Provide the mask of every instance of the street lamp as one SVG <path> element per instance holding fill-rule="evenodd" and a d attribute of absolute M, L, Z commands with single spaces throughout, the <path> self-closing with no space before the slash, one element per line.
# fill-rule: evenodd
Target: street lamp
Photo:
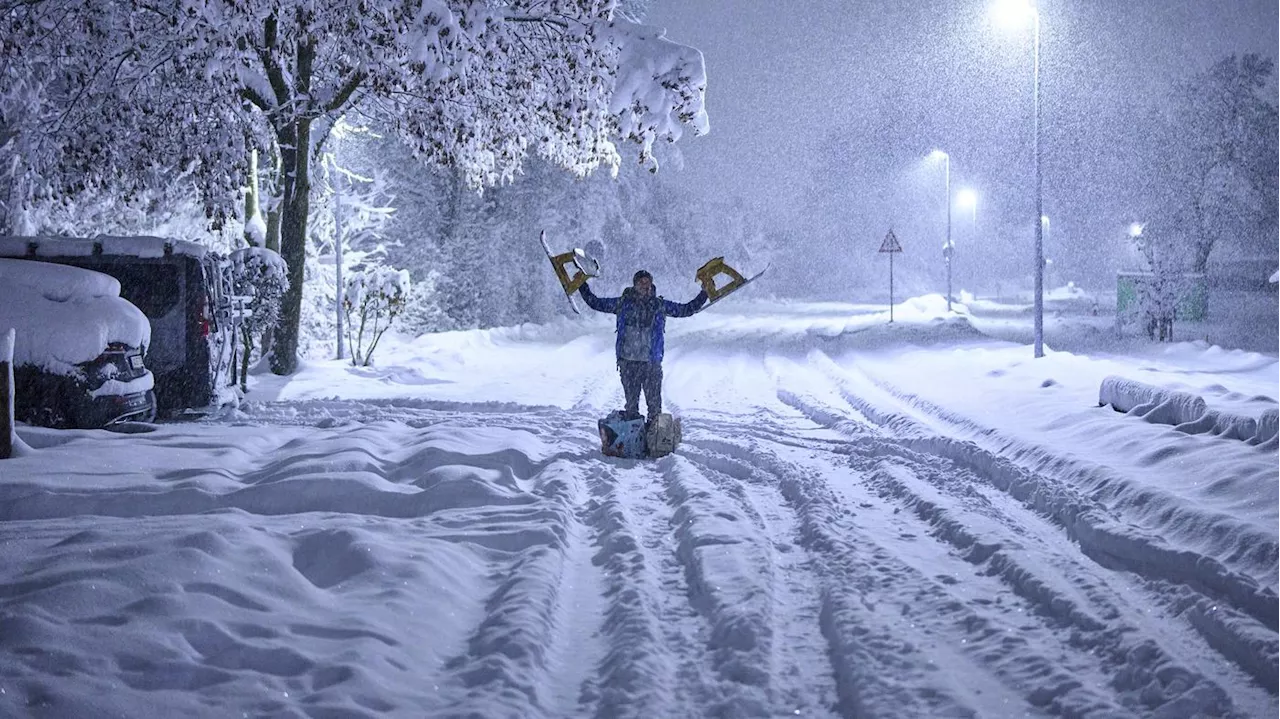
<path fill-rule="evenodd" d="M 961 208 L 966 208 L 971 210 L 971 218 L 974 230 L 976 231 L 976 212 L 978 201 L 977 192 L 970 188 L 963 188 L 956 191 L 955 204 Z"/>
<path fill-rule="evenodd" d="M 947 273 L 947 311 L 952 312 L 952 258 L 954 247 L 951 238 L 951 213 L 950 170 L 950 155 L 942 150 L 935 149 L 928 155 L 932 159 L 944 159 L 945 195 L 947 216 L 946 239 L 943 250 Z"/>
<path fill-rule="evenodd" d="M 1026 0 L 997 0 L 992 9 L 997 20 L 1007 26 L 1020 26 L 1029 16 L 1032 20 L 1034 39 L 1034 79 L 1033 88 L 1034 124 L 1033 128 L 1035 165 L 1035 209 L 1037 218 L 1042 218 L 1042 179 L 1041 164 L 1042 158 L 1039 86 L 1040 82 L 1040 16 L 1037 8 Z M 1034 262 L 1035 282 L 1034 313 L 1034 357 L 1044 357 L 1043 342 L 1044 247 L 1042 222 L 1036 221 L 1035 226 L 1035 258 Z"/>

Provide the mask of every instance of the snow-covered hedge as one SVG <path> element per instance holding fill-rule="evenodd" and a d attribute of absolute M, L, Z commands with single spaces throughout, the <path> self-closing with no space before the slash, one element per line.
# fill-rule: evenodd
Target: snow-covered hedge
<path fill-rule="evenodd" d="M 0 286 L 5 290 L 0 304 L 0 328 L 14 328 L 17 332 L 13 360 L 15 366 L 33 365 L 58 374 L 75 374 L 75 365 L 95 359 L 114 341 L 134 347 L 149 346 L 151 331 L 149 320 L 137 307 L 119 297 L 120 285 L 116 279 L 103 274 L 79 268 L 37 261 L 0 258 Z"/>
<path fill-rule="evenodd" d="M 1179 425 L 1200 419 L 1208 410 L 1205 400 L 1200 396 L 1159 387 L 1116 376 L 1107 376 L 1100 385 L 1099 405 L 1111 405 L 1115 410 L 1143 417 L 1149 422 L 1174 425 Z"/>

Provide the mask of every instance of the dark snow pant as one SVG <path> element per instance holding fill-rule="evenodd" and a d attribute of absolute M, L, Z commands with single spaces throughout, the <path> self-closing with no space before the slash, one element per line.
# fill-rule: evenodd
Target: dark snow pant
<path fill-rule="evenodd" d="M 652 362 L 619 360 L 618 364 L 625 397 L 625 412 L 633 416 L 638 414 L 640 394 L 643 390 L 646 401 L 649 419 L 655 418 L 662 410 L 661 392 L 663 376 L 661 364 Z"/>

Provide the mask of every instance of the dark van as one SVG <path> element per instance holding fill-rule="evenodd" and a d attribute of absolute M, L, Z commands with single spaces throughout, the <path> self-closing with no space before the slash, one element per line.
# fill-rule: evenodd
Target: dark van
<path fill-rule="evenodd" d="M 90 239 L 54 237 L 0 237 L 0 257 L 18 258 L 76 266 L 110 275 L 120 281 L 120 296 L 135 305 L 150 319 L 152 334 L 145 362 L 154 375 L 157 410 L 161 415 L 173 415 L 189 410 L 203 410 L 236 400 L 236 390 L 231 381 L 236 319 L 233 308 L 231 266 L 226 258 L 196 243 L 153 237 L 97 237 Z"/>

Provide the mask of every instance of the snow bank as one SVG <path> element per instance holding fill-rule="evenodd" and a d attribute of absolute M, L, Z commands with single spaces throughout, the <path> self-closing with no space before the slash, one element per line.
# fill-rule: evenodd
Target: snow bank
<path fill-rule="evenodd" d="M 1181 425 L 1199 420 L 1207 413 L 1207 405 L 1202 396 L 1166 389 L 1116 376 L 1107 376 L 1101 383 L 1099 394 L 1099 405 L 1110 405 L 1117 411 L 1139 416 L 1153 423 Z"/>
<path fill-rule="evenodd" d="M 0 303 L 0 327 L 14 328 L 17 332 L 14 350 L 14 366 L 31 364 L 62 375 L 72 372 L 74 365 L 94 359 L 113 341 L 137 347 L 149 344 L 151 328 L 148 319 L 138 308 L 118 296 L 119 284 L 115 279 L 99 273 L 73 267 L 22 260 L 0 260 L 0 285 L 5 288 L 4 302 Z"/>

